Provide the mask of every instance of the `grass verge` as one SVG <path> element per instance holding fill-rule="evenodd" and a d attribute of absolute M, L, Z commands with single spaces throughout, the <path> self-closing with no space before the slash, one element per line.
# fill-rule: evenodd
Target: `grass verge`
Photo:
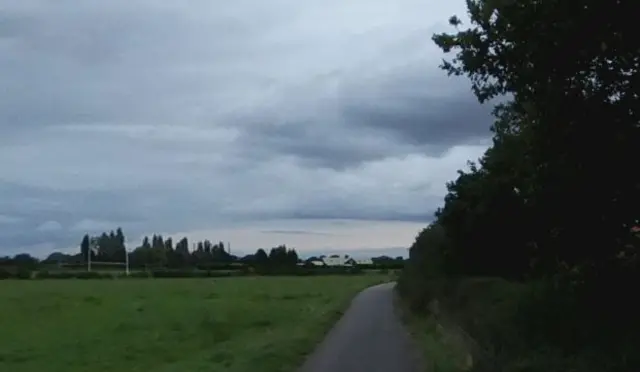
<path fill-rule="evenodd" d="M 615 332 L 619 337 L 610 337 L 614 332 L 604 324 L 591 325 L 592 333 L 579 333 L 587 324 L 576 316 L 581 312 L 566 304 L 566 297 L 561 293 L 551 297 L 542 282 L 513 282 L 492 278 L 467 278 L 444 287 L 425 283 L 426 293 L 436 294 L 426 307 L 420 302 L 411 307 L 408 324 L 421 342 L 427 359 L 432 361 L 435 371 L 461 371 L 469 368 L 474 372 L 497 371 L 514 372 L 621 371 L 636 370 L 637 358 L 630 349 L 634 346 L 622 340 L 623 329 Z M 629 323 L 628 328 L 635 329 L 633 324 Z M 435 323 L 434 312 L 439 323 Z M 609 336 L 595 337 L 599 334 Z"/>
<path fill-rule="evenodd" d="M 388 277 L 372 275 L 355 276 L 297 277 L 259 277 L 212 279 L 180 279 L 89 281 L 0 281 L 0 302 L 3 306 L 3 315 L 0 319 L 0 370 L 17 372 L 38 371 L 155 371 L 160 372 L 187 371 L 292 371 L 298 366 L 342 313 L 357 292 L 368 286 L 386 281 Z"/>
<path fill-rule="evenodd" d="M 419 347 L 427 367 L 426 371 L 431 372 L 456 372 L 468 370 L 470 365 L 470 355 L 464 342 L 449 329 L 443 327 L 432 313 L 428 312 L 417 314 L 411 311 L 409 305 L 403 299 L 398 297 L 396 306 L 399 310 L 401 318 L 404 323 Z"/>

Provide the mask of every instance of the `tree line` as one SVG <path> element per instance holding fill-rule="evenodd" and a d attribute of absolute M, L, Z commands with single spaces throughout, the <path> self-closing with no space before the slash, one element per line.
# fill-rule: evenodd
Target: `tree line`
<path fill-rule="evenodd" d="M 493 102 L 495 119 L 492 129 L 492 145 L 479 160 L 471 162 L 448 184 L 443 206 L 436 212 L 434 221 L 419 233 L 411 248 L 409 261 L 400 282 L 403 295 L 419 307 L 455 282 L 471 277 L 495 277 L 523 283 L 543 283 L 541 290 L 519 309 L 533 308 L 532 303 L 547 303 L 526 319 L 532 324 L 546 316 L 537 327 L 530 326 L 529 338 L 543 344 L 563 340 L 565 350 L 587 347 L 586 343 L 600 341 L 601 350 L 637 340 L 640 304 L 634 294 L 640 279 L 638 226 L 640 222 L 640 70 L 640 40 L 633 22 L 635 3 L 631 1 L 583 0 L 514 1 L 470 0 L 467 5 L 471 23 L 463 25 L 455 15 L 449 22 L 457 31 L 434 35 L 433 41 L 453 58 L 443 61 L 441 68 L 452 76 L 465 76 L 470 79 L 473 91 L 481 103 Z M 638 359 L 629 355 L 619 359 L 621 365 L 639 367 Z M 619 339 L 602 336 L 605 329 L 620 331 Z"/>
<path fill-rule="evenodd" d="M 234 263 L 239 264 L 266 264 L 279 266 L 294 265 L 301 261 L 296 250 L 280 245 L 267 250 L 260 248 L 255 253 L 239 257 L 231 254 L 223 242 L 213 243 L 207 239 L 200 241 L 193 242 L 193 249 L 190 249 L 190 243 L 187 237 L 183 237 L 174 244 L 172 237 L 164 237 L 160 234 L 155 234 L 150 237 L 144 236 L 140 244 L 129 252 L 125 243 L 126 239 L 122 229 L 118 228 L 95 236 L 85 234 L 81 240 L 78 254 L 67 254 L 59 252 L 53 252 L 45 260 L 40 260 L 27 253 L 18 254 L 13 257 L 0 257 L 0 266 L 28 266 L 49 265 L 86 266 L 90 260 L 96 265 L 105 264 L 124 264 L 128 261 L 130 267 L 135 268 L 145 267 L 166 268 L 178 268 L 197 267 L 204 268 Z"/>
<path fill-rule="evenodd" d="M 141 243 L 130 252 L 126 246 L 126 238 L 122 229 L 119 228 L 93 236 L 85 234 L 81 240 L 78 253 L 72 255 L 54 251 L 45 260 L 40 260 L 27 253 L 18 254 L 13 257 L 0 257 L 0 267 L 21 267 L 33 270 L 43 267 L 57 266 L 83 268 L 88 266 L 90 260 L 94 265 L 127 264 L 133 269 L 180 269 L 197 268 L 206 270 L 213 269 L 238 269 L 243 266 L 276 267 L 288 267 L 307 263 L 310 267 L 312 261 L 322 260 L 325 256 L 313 256 L 304 260 L 300 258 L 296 250 L 283 245 L 268 249 L 258 248 L 255 253 L 239 256 L 231 254 L 229 247 L 222 242 L 214 243 L 207 239 L 190 243 L 187 237 L 183 237 L 174 243 L 173 239 L 159 234 L 143 237 Z M 405 260 L 401 257 L 394 258 L 382 255 L 378 257 L 373 257 L 371 268 L 390 269 L 402 268 Z M 328 257 L 339 257 L 335 254 Z"/>
<path fill-rule="evenodd" d="M 143 238 L 141 244 L 128 253 L 129 264 L 134 267 L 145 266 L 168 267 L 180 267 L 218 263 L 227 263 L 236 261 L 237 257 L 230 255 L 222 241 L 215 244 L 208 240 L 196 242 L 194 251 L 189 250 L 189 240 L 185 237 L 174 243 L 171 237 L 164 238 L 161 234 L 153 234 L 150 239 L 148 235 Z M 95 236 L 84 235 L 80 245 L 80 257 L 84 263 L 90 259 L 95 262 L 125 262 L 126 258 L 125 238 L 121 228 L 114 231 Z M 281 258 L 275 251 L 271 254 L 274 262 Z M 289 252 L 297 257 L 295 250 L 283 248 Z"/>

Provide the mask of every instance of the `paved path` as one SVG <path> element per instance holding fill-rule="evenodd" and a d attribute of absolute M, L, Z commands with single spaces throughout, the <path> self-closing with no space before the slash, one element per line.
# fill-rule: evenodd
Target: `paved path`
<path fill-rule="evenodd" d="M 413 372 L 424 371 L 421 361 L 412 340 L 395 313 L 393 302 L 393 287 L 396 283 L 388 283 L 368 288 L 357 295 L 344 315 L 302 367 L 299 372 Z"/>

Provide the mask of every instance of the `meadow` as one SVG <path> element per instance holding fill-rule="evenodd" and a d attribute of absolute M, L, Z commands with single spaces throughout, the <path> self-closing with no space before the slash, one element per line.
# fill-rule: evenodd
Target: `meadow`
<path fill-rule="evenodd" d="M 154 371 L 158 372 L 185 371 L 294 371 L 346 308 L 352 297 L 367 286 L 390 280 L 391 276 L 376 274 L 346 276 L 274 277 L 256 277 L 177 279 L 56 280 L 0 281 L 0 370 L 16 372 L 49 371 Z"/>

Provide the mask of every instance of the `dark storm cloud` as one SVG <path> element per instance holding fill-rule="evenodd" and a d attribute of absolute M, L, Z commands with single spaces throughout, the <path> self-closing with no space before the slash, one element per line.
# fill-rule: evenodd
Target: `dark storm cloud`
<path fill-rule="evenodd" d="M 346 92 L 341 109 L 342 116 L 349 125 L 383 131 L 388 134 L 395 136 L 398 141 L 415 145 L 431 146 L 430 150 L 443 150 L 455 145 L 474 143 L 477 139 L 490 137 L 490 127 L 493 121 L 490 105 L 481 105 L 472 93 L 469 85 L 464 79 L 449 77 L 443 72 L 441 76 L 433 76 L 433 66 L 417 63 L 379 76 L 374 80 L 359 82 Z"/>
<path fill-rule="evenodd" d="M 397 136 L 399 140 L 416 145 L 423 145 L 432 146 L 436 151 L 441 152 L 454 145 L 472 143 L 476 140 L 489 137 L 492 120 L 490 113 L 490 107 L 480 105 L 471 95 L 454 99 L 435 102 L 427 97 L 405 97 L 403 101 L 399 101 L 394 105 L 388 105 L 389 101 L 398 100 L 395 96 L 390 94 L 387 100 L 383 99 L 379 101 L 370 103 L 351 104 L 345 108 L 344 114 L 347 121 L 356 125 L 360 125 L 374 129 L 381 129 L 390 134 Z"/>
<path fill-rule="evenodd" d="M 375 79 L 358 79 L 357 75 L 347 78 L 341 86 L 337 95 L 339 99 L 334 101 L 318 100 L 316 112 L 301 117 L 294 107 L 275 113 L 261 113 L 255 117 L 242 116 L 233 120 L 245 123 L 248 129 L 242 133 L 240 143 L 258 158 L 264 157 L 266 153 L 278 153 L 295 156 L 309 167 L 327 167 L 340 170 L 351 168 L 367 162 L 379 160 L 408 153 L 421 153 L 431 156 L 439 156 L 454 145 L 475 144 L 479 141 L 490 137 L 490 128 L 493 121 L 491 106 L 480 104 L 463 80 L 450 79 L 445 76 L 433 78 L 433 66 L 425 64 L 401 68 L 382 74 Z M 450 95 L 447 91 L 456 92 Z"/>
<path fill-rule="evenodd" d="M 366 141 L 367 137 L 375 137 L 375 133 L 354 133 L 348 126 L 336 127 L 331 123 L 323 122 L 321 117 L 307 122 L 289 122 L 263 125 L 257 126 L 244 133 L 240 141 L 241 146 L 245 147 L 258 158 L 274 154 L 281 154 L 294 156 L 306 167 L 325 167 L 341 170 L 361 164 L 365 162 L 378 160 L 406 152 L 406 148 L 397 143 L 385 143 L 381 146 L 380 141 Z"/>

